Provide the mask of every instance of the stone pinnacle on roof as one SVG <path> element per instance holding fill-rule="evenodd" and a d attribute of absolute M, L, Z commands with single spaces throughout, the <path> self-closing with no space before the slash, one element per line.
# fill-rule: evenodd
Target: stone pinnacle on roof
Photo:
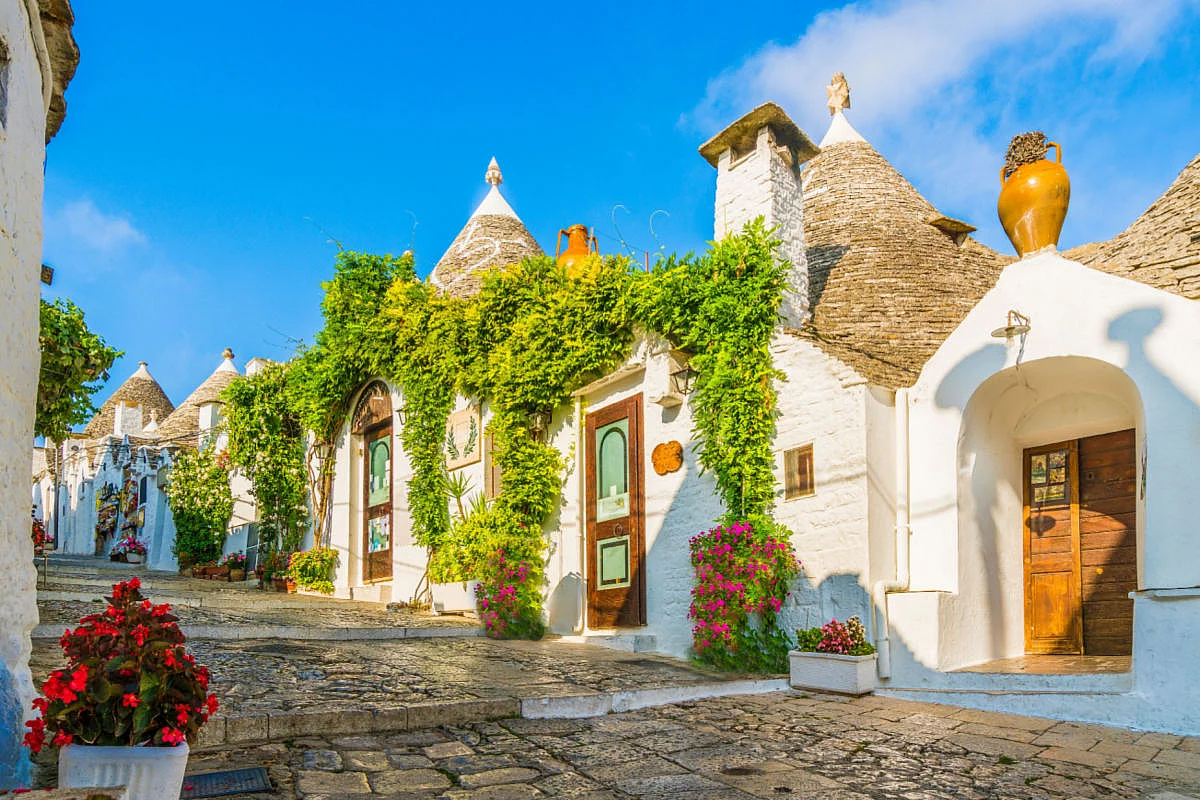
<path fill-rule="evenodd" d="M 183 403 L 160 424 L 158 432 L 160 442 L 170 442 L 191 447 L 197 446 L 199 441 L 201 407 L 213 403 L 219 403 L 221 394 L 240 374 L 232 360 L 233 353 L 226 348 L 222 361 L 209 377 L 187 397 Z"/>
<path fill-rule="evenodd" d="M 435 267 L 431 276 L 432 282 L 452 296 L 466 297 L 475 294 L 481 284 L 481 274 L 488 269 L 518 262 L 525 258 L 542 254 L 542 250 L 499 190 L 503 177 L 497 162 L 493 156 L 485 175 L 485 181 L 490 187 L 487 194 Z"/>
<path fill-rule="evenodd" d="M 827 95 L 827 104 L 832 117 L 851 107 L 850 98 L 850 88 L 843 72 L 835 72 L 831 79 L 831 84 L 826 87 Z"/>
<path fill-rule="evenodd" d="M 850 108 L 850 88 L 843 73 L 838 72 L 833 75 L 830 85 L 826 87 L 827 97 L 827 106 L 832 117 L 830 126 L 818 147 L 823 148 L 827 146 L 847 142 L 865 142 L 864 138 L 853 128 L 845 117 L 844 110 Z"/>

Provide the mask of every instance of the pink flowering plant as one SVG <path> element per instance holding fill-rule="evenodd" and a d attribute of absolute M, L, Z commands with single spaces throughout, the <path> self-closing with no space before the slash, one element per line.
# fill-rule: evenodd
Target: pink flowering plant
<path fill-rule="evenodd" d="M 778 673 L 787 671 L 788 634 L 778 626 L 777 617 L 789 592 L 789 584 L 799 573 L 800 564 L 790 545 L 788 531 L 764 516 L 751 521 L 740 521 L 714 528 L 691 539 L 691 560 L 696 574 L 689 617 L 693 619 L 693 653 L 700 662 L 729 670 Z"/>
<path fill-rule="evenodd" d="M 52 671 L 32 706 L 40 715 L 28 721 L 24 744 L 37 753 L 49 742 L 56 747 L 72 743 L 115 746 L 174 746 L 184 742 L 195 742 L 199 729 L 218 708 L 216 696 L 207 693 L 210 672 L 183 649 L 185 638 L 167 604 L 155 605 L 140 594 L 140 580 L 136 578 L 115 585 L 105 612 L 86 616 L 74 630 L 67 630 L 59 640 L 67 660 L 66 669 Z"/>
<path fill-rule="evenodd" d="M 797 649 L 807 652 L 818 652 L 858 656 L 869 655 L 875 653 L 875 647 L 867 641 L 865 627 L 858 616 L 852 616 L 843 624 L 834 618 L 823 626 L 797 630 Z"/>
<path fill-rule="evenodd" d="M 476 589 L 479 616 L 489 637 L 500 639 L 539 639 L 546 633 L 542 617 L 542 604 L 540 588 L 542 573 L 539 559 L 522 558 L 516 548 L 498 547 L 488 560 Z"/>

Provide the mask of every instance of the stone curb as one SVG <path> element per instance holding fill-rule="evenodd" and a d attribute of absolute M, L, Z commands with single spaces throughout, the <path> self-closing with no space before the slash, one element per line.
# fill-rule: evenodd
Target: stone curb
<path fill-rule="evenodd" d="M 720 697 L 767 693 L 790 690 L 788 679 L 748 679 L 742 680 L 708 682 L 648 689 L 620 690 L 609 692 L 524 699 L 521 704 L 521 716 L 528 719 L 579 718 L 591 717 L 677 703 Z"/>
<path fill-rule="evenodd" d="M 317 599 L 307 595 L 281 595 L 253 590 L 228 591 L 228 597 L 205 593 L 158 595 L 151 598 L 155 603 L 165 603 L 179 607 L 243 610 L 256 608 L 269 609 L 279 609 L 358 610 L 363 608 L 383 611 L 387 604 L 356 600 Z M 53 590 L 39 590 L 38 600 L 92 602 L 100 600 L 107 592 L 90 593 Z"/>
<path fill-rule="evenodd" d="M 184 624 L 179 627 L 188 640 L 207 640 L 232 641 L 262 639 L 287 639 L 307 641 L 390 641 L 410 639 L 449 638 L 472 638 L 482 636 L 482 631 L 478 626 L 444 627 L 338 628 L 326 628 L 307 626 L 297 626 Z M 31 634 L 33 640 L 58 640 L 65 629 L 73 626 L 68 624 L 45 623 L 37 625 Z"/>
<path fill-rule="evenodd" d="M 624 690 L 567 696 L 518 699 L 509 697 L 422 703 L 385 709 L 302 713 L 261 714 L 237 717 L 214 717 L 201 730 L 195 750 L 218 747 L 224 745 L 279 740 L 308 736 L 325 738 L 380 733 L 409 731 L 519 717 L 536 719 L 593 717 L 674 703 L 728 696 L 777 692 L 790 689 L 787 679 L 749 679 L 638 690 Z"/>

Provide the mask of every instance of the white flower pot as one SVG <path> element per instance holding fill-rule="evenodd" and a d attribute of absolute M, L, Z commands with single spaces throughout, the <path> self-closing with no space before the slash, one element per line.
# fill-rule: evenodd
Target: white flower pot
<path fill-rule="evenodd" d="M 142 554 L 130 553 L 126 553 L 126 559 L 128 563 L 137 564 L 142 563 L 144 558 Z"/>
<path fill-rule="evenodd" d="M 793 650 L 789 654 L 791 687 L 855 695 L 871 693 L 876 688 L 876 654 L 855 656 Z"/>
<path fill-rule="evenodd" d="M 433 611 L 438 614 L 475 612 L 477 607 L 475 588 L 479 581 L 466 581 L 458 583 L 431 583 L 432 605 Z"/>
<path fill-rule="evenodd" d="M 70 744 L 60 748 L 58 778 L 60 788 L 112 787 L 127 786 L 128 800 L 162 800 L 179 797 L 183 784 L 189 751 L 186 741 L 174 747 L 156 747 L 94 746 Z"/>

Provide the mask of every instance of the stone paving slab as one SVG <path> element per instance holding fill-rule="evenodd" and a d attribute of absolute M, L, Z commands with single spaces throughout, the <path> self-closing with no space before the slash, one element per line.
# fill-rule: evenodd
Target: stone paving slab
<path fill-rule="evenodd" d="M 1150 800 L 1196 800 L 1200 795 L 1200 774 L 1168 773 L 1145 768 L 1171 761 L 1143 760 L 1148 752 L 1135 749 L 1100 763 L 1084 764 L 1061 760 L 1050 746 L 1016 757 L 1000 754 L 977 739 L 956 743 L 949 738 L 963 725 L 986 724 L 996 729 L 1025 730 L 1033 720 L 990 713 L 986 722 L 978 722 L 980 713 L 942 705 L 934 715 L 917 703 L 871 696 L 850 700 L 790 691 L 746 697 L 712 699 L 585 719 L 513 719 L 465 724 L 450 723 L 422 730 L 349 736 L 313 735 L 270 744 L 227 747 L 195 753 L 188 763 L 192 773 L 259 765 L 267 767 L 274 788 L 271 793 L 245 796 L 254 800 L 329 800 L 346 797 L 463 800 L 562 797 L 592 800 L 638 797 L 695 800 L 748 800 L 752 798 L 956 800 L 1062 800 L 1078 798 L 1146 798 Z M 1110 751 L 1126 743 L 1130 732 L 1105 728 L 1095 748 L 1106 743 Z M 1052 720 L 1042 720 L 1041 731 L 1071 732 Z M 1185 740 L 1155 753 L 1195 753 L 1181 747 Z M 895 730 L 896 716 L 912 722 Z"/>
<path fill-rule="evenodd" d="M 348 601 L 336 601 L 339 605 L 322 605 L 295 600 L 296 608 L 271 608 L 244 601 L 235 609 L 173 605 L 172 610 L 188 638 L 250 639 L 254 638 L 329 639 L 385 639 L 442 636 L 474 636 L 479 634 L 479 621 L 468 617 L 413 611 L 389 612 L 378 606 L 361 607 Z M 90 602 L 47 599 L 43 593 L 38 596 L 40 623 L 32 634 L 35 639 L 58 639 L 66 627 L 73 626 L 84 616 L 104 609 L 103 601 L 98 599 Z M 154 602 L 162 602 L 161 596 L 145 592 Z"/>
<path fill-rule="evenodd" d="M 665 656 L 630 653 L 585 645 L 556 642 L 495 641 L 481 638 L 417 638 L 395 641 L 191 640 L 187 648 L 213 672 L 212 688 L 223 709 L 204 732 L 204 745 L 314 735 L 346 734 L 412 729 L 455 722 L 461 723 L 514 716 L 590 716 L 686 699 L 777 690 L 786 687 L 786 681 L 711 671 Z M 37 640 L 30 664 L 38 679 L 62 664 L 56 642 Z"/>

